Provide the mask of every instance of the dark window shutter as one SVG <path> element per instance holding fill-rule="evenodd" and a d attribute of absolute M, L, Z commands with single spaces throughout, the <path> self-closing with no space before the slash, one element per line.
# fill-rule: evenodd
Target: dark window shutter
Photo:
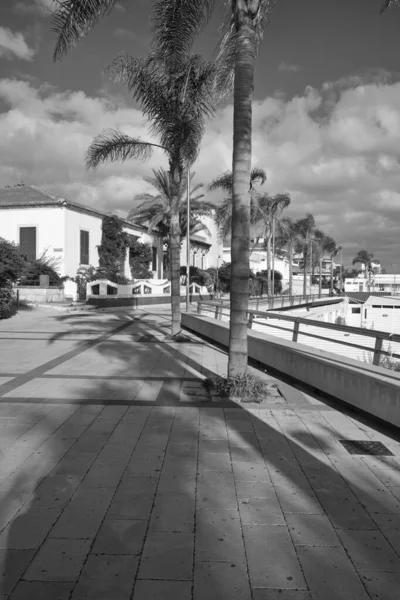
<path fill-rule="evenodd" d="M 20 231 L 20 240 L 19 240 L 21 252 L 27 256 L 29 260 L 34 261 L 37 259 L 36 252 L 36 227 L 21 227 L 19 231 Z"/>
<path fill-rule="evenodd" d="M 89 232 L 87 231 L 81 230 L 80 233 L 80 264 L 85 265 L 89 265 Z"/>

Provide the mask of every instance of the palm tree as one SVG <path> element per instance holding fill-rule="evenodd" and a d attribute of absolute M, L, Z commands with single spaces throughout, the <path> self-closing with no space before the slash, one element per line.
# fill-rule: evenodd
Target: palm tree
<path fill-rule="evenodd" d="M 271 252 L 271 241 L 275 236 L 275 225 L 283 210 L 287 208 L 290 204 L 291 200 L 289 194 L 283 193 L 271 197 L 267 193 L 257 199 L 257 209 L 263 221 L 264 227 L 264 238 L 267 249 L 267 269 L 268 291 L 268 295 L 274 294 L 274 276 L 273 274 L 274 268 L 271 269 L 271 255 L 273 262 L 273 268 L 274 266 L 274 261 L 275 247 Z"/>
<path fill-rule="evenodd" d="M 330 268 L 331 272 L 330 277 L 330 285 L 331 295 L 333 295 L 333 258 L 336 257 L 338 253 L 342 250 L 342 246 L 341 245 L 337 246 L 335 242 L 335 246 L 332 249 L 330 253 Z"/>
<path fill-rule="evenodd" d="M 143 178 L 159 192 L 155 194 L 146 193 L 137 195 L 133 198 L 137 205 L 128 212 L 127 220 L 141 225 L 146 225 L 150 234 L 156 227 L 163 238 L 169 249 L 172 196 L 170 181 L 168 172 L 163 169 L 153 170 L 153 178 Z M 208 228 L 200 218 L 204 216 L 213 216 L 216 206 L 211 202 L 203 200 L 204 194 L 200 192 L 204 184 L 200 183 L 190 187 L 190 205 L 191 211 L 190 230 L 192 234 L 202 231 L 208 232 Z M 185 190 L 182 194 L 179 203 L 179 220 L 181 241 L 187 234 L 187 196 Z M 191 172 L 190 181 L 194 179 L 195 173 Z"/>
<path fill-rule="evenodd" d="M 88 168 L 94 168 L 106 161 L 124 161 L 130 159 L 146 160 L 150 157 L 154 148 L 159 148 L 166 154 L 169 164 L 169 177 L 171 196 L 170 238 L 172 337 L 180 331 L 180 237 L 179 204 L 185 184 L 186 174 L 197 157 L 200 143 L 204 130 L 204 117 L 213 115 L 216 64 L 203 61 L 200 56 L 190 53 L 195 38 L 204 23 L 213 4 L 213 0 L 183 0 L 179 3 L 174 0 L 157 0 L 152 11 L 152 23 L 153 39 L 151 50 L 147 58 L 135 59 L 126 55 L 118 56 L 109 70 L 115 80 L 124 82 L 151 124 L 150 132 L 158 138 L 158 143 L 150 143 L 114 130 L 106 130 L 97 137 L 88 149 L 86 163 Z M 59 59 L 105 15 L 113 9 L 117 0 L 67 0 L 60 3 L 53 16 L 54 29 L 58 35 L 54 58 Z"/>
<path fill-rule="evenodd" d="M 289 217 L 284 217 L 277 221 L 277 226 L 275 247 L 279 250 L 287 249 L 289 266 L 289 296 L 293 296 L 293 261 L 294 255 L 299 249 L 299 234 L 296 222 L 295 222 Z"/>
<path fill-rule="evenodd" d="M 233 173 L 229 171 L 214 179 L 209 186 L 209 191 L 219 190 L 223 191 L 226 195 L 220 204 L 216 208 L 214 219 L 217 227 L 220 239 L 223 240 L 230 236 L 232 229 L 232 214 L 233 192 Z M 264 170 L 257 168 L 252 168 L 250 175 L 250 221 L 251 225 L 256 225 L 260 220 L 261 216 L 257 208 L 259 194 L 255 186 L 256 184 L 263 185 L 267 177 Z"/>
<path fill-rule="evenodd" d="M 323 231 L 316 229 L 314 232 L 312 241 L 316 247 L 316 251 L 313 255 L 317 257 L 319 264 L 319 296 L 321 296 L 322 288 L 322 262 L 325 255 L 328 254 L 331 259 L 331 288 L 333 294 L 333 258 L 340 249 L 340 247 L 337 247 L 336 241 L 330 236 L 326 235 Z"/>
<path fill-rule="evenodd" d="M 373 271 L 372 263 L 374 256 L 373 254 L 368 252 L 364 249 L 358 251 L 357 255 L 353 259 L 352 264 L 354 265 L 358 263 L 365 267 L 364 270 L 364 277 L 368 279 L 368 289 L 371 290 L 371 275 Z"/>
<path fill-rule="evenodd" d="M 312 214 L 308 213 L 304 218 L 300 219 L 296 222 L 296 226 L 298 234 L 298 239 L 299 247 L 303 254 L 303 295 L 306 296 L 307 292 L 307 268 L 310 261 L 312 250 L 312 246 L 309 244 L 312 238 L 315 230 L 315 220 Z"/>

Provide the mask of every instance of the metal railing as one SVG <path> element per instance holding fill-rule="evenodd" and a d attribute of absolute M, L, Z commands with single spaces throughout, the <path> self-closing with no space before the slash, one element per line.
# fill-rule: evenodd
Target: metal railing
<path fill-rule="evenodd" d="M 332 330 L 375 339 L 373 351 L 373 365 L 379 366 L 380 362 L 381 356 L 384 355 L 400 359 L 400 355 L 387 350 L 383 349 L 383 342 L 386 341 L 396 343 L 400 343 L 400 335 L 386 332 L 330 323 L 282 314 L 276 314 L 269 312 L 254 310 L 247 310 L 248 328 L 252 330 L 254 323 L 267 324 L 261 322 L 260 319 L 267 321 L 285 321 L 293 323 L 292 336 L 292 341 L 297 343 L 299 334 L 313 338 L 329 341 L 334 341 L 339 344 L 350 347 L 366 351 L 371 353 L 371 348 L 367 346 L 340 340 L 334 340 L 330 337 L 324 336 L 320 336 L 305 330 L 300 331 L 300 325 L 311 326 L 327 330 Z M 215 302 L 198 302 L 197 307 L 197 313 L 202 314 L 204 310 L 214 313 L 214 318 L 222 320 L 222 316 L 227 316 L 229 321 L 228 306 Z M 284 327 L 267 323 L 269 327 L 280 330 L 289 331 Z"/>

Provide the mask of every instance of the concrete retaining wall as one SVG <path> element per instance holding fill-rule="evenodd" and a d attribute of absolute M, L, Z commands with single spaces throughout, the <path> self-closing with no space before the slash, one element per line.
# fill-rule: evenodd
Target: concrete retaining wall
<path fill-rule="evenodd" d="M 249 357 L 334 397 L 379 418 L 396 427 L 400 427 L 400 374 L 389 370 L 364 363 L 303 345 L 249 330 L 248 335 L 248 345 Z M 229 345 L 229 323 L 198 315 L 182 313 L 182 326 L 225 346 Z"/>
<path fill-rule="evenodd" d="M 27 302 L 40 303 L 61 303 L 65 301 L 64 291 L 62 288 L 54 287 L 43 288 L 34 286 L 29 286 L 25 287 L 18 287 L 14 289 L 19 291 L 19 299 Z"/>

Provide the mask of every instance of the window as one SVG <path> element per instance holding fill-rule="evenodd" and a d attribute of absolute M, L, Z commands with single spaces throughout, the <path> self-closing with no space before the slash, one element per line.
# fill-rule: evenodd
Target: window
<path fill-rule="evenodd" d="M 89 233 L 88 231 L 80 230 L 80 264 L 83 265 L 89 265 Z"/>
<path fill-rule="evenodd" d="M 361 307 L 352 307 L 352 313 L 355 314 L 361 314 Z"/>
<path fill-rule="evenodd" d="M 21 252 L 27 256 L 29 260 L 35 261 L 37 257 L 36 250 L 36 227 L 20 227 L 19 232 L 19 243 Z"/>
<path fill-rule="evenodd" d="M 152 271 L 157 271 L 157 249 L 156 247 L 152 247 Z"/>

